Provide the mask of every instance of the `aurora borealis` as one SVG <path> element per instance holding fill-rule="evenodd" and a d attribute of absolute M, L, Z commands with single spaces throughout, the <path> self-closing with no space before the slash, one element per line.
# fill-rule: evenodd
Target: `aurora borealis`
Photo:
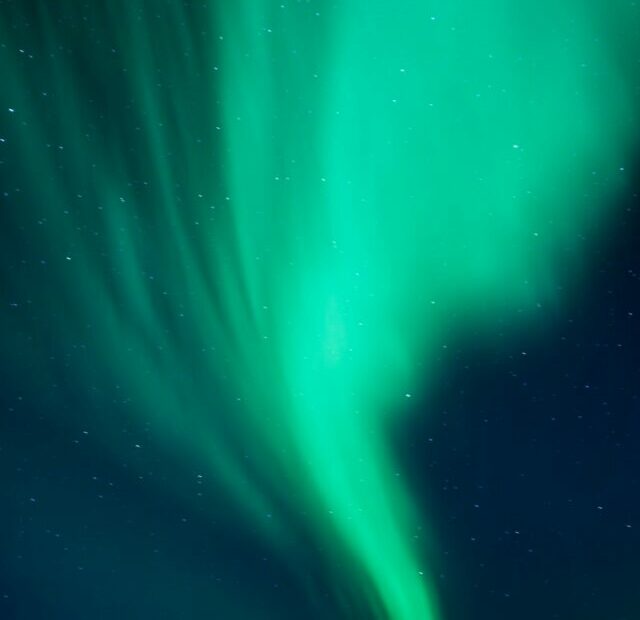
<path fill-rule="evenodd" d="M 640 109 L 640 7 L 633 2 L 461 1 L 116 0 L 107 2 L 5 0 L 0 3 L 0 142 L 3 372 L 2 479 L 9 509 L 3 525 L 0 617 L 10 620 L 96 618 L 474 620 L 528 617 L 531 600 L 504 612 L 455 601 L 456 581 L 442 576 L 470 571 L 450 558 L 436 474 L 419 465 L 437 445 L 407 442 L 407 428 L 425 428 L 430 437 L 457 400 L 443 397 L 468 351 L 479 350 L 487 365 L 531 334 L 544 343 L 589 291 L 594 260 L 613 245 L 634 188 Z M 640 603 L 624 590 L 614 620 L 636 618 Z M 463 420 L 485 419 L 480 392 L 458 410 Z M 620 537 L 631 535 L 634 507 L 625 505 Z M 626 387 L 637 384 L 637 376 L 620 369 Z M 497 403 L 502 387 L 484 387 Z M 619 545 L 639 552 L 637 538 Z M 469 494 L 470 512 L 483 505 Z M 629 369 L 627 356 L 614 363 Z"/>

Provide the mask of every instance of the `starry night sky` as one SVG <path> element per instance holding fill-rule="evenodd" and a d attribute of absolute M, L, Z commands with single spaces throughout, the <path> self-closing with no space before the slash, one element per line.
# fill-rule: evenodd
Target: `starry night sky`
<path fill-rule="evenodd" d="M 449 50 L 434 62 L 434 82 L 409 82 L 434 51 L 411 48 L 432 32 L 416 21 L 423 4 L 401 0 L 397 24 L 385 2 L 321 2 L 230 4 L 223 2 L 102 2 L 0 0 L 0 378 L 0 620 L 168 619 L 585 620 L 634 620 L 639 617 L 640 493 L 640 175 L 635 103 L 640 99 L 638 6 L 624 2 L 605 18 L 603 1 L 589 17 L 544 1 L 557 20 L 545 30 L 551 52 L 517 15 L 501 16 L 503 0 L 491 0 L 489 17 L 467 0 L 454 9 L 430 2 L 425 24 L 448 24 L 433 48 Z M 483 35 L 488 24 L 505 46 L 468 80 L 476 55 L 495 48 Z M 489 88 L 479 109 L 464 98 L 490 82 L 505 85 L 507 104 Z M 561 94 L 541 93 L 538 118 L 527 85 L 548 82 Z M 368 182 L 389 173 L 378 204 Z M 575 77 L 556 57 L 581 64 L 588 77 Z M 345 120 L 317 120 L 339 103 Z M 403 98 L 447 109 L 434 121 L 429 110 Z M 345 488 L 361 503 L 363 518 L 346 501 Z M 540 4 L 526 1 L 522 9 L 534 20 Z M 366 147 L 367 155 L 351 170 L 350 157 Z M 371 50 L 382 68 L 366 73 Z M 452 39 L 459 28 L 474 46 Z"/>
<path fill-rule="evenodd" d="M 437 510 L 437 529 L 447 535 L 439 584 L 452 618 L 496 618 L 629 619 L 637 617 L 640 600 L 635 584 L 637 573 L 640 453 L 636 446 L 640 435 L 639 398 L 640 211 L 636 189 L 624 201 L 616 231 L 589 260 L 584 278 L 571 293 L 572 303 L 546 329 L 513 330 L 505 319 L 502 338 L 477 346 L 472 334 L 457 344 L 447 360 L 454 370 L 436 398 L 440 419 L 434 427 L 422 423 L 420 416 L 401 438 L 416 484 L 430 487 Z M 471 406 L 477 415 L 465 415 Z"/>

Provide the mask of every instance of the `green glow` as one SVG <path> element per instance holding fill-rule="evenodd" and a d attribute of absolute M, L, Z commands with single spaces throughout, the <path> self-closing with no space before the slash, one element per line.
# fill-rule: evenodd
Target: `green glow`
<path fill-rule="evenodd" d="M 386 434 L 416 397 L 438 381 L 438 358 L 448 334 L 460 328 L 489 328 L 509 312 L 541 321 L 546 308 L 560 302 L 557 292 L 568 263 L 573 268 L 607 220 L 607 208 L 622 185 L 637 134 L 637 94 L 628 86 L 634 67 L 624 59 L 638 56 L 638 10 L 630 4 L 600 1 L 444 2 L 357 0 L 341 2 L 219 2 L 194 6 L 129 0 L 86 9 L 87 31 L 68 29 L 50 17 L 46 2 L 29 18 L 16 5 L 3 27 L 2 71 L 11 76 L 2 95 L 5 157 L 16 171 L 22 211 L 14 216 L 50 263 L 51 330 L 88 348 L 91 361 L 77 384 L 119 383 L 140 423 L 152 420 L 170 451 L 207 456 L 211 475 L 223 481 L 255 526 L 281 550 L 291 545 L 290 520 L 303 520 L 327 557 L 344 618 L 354 604 L 374 619 L 433 620 L 441 617 L 427 550 L 432 544 L 428 516 L 416 514 Z M 27 19 L 39 25 L 43 42 L 24 43 L 20 31 Z M 74 2 L 60 0 L 60 14 L 76 14 Z"/>

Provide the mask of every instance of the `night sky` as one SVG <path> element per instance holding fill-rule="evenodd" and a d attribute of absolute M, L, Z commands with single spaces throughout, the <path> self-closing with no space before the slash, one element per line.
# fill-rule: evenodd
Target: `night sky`
<path fill-rule="evenodd" d="M 633 2 L 522 0 L 517 10 L 506 0 L 443 2 L 212 0 L 0 0 L 0 620 L 170 619 L 271 620 L 635 620 L 640 617 L 640 355 L 640 6 Z"/>
<path fill-rule="evenodd" d="M 438 531 L 446 540 L 442 550 L 440 584 L 449 618 L 496 618 L 629 619 L 639 617 L 640 599 L 635 582 L 637 574 L 640 454 L 636 445 L 640 432 L 638 384 L 640 374 L 638 307 L 640 300 L 640 203 L 635 190 L 620 205 L 620 219 L 608 241 L 594 252 L 567 308 L 546 329 L 514 329 L 506 319 L 500 338 L 477 345 L 472 334 L 458 341 L 447 359 L 452 374 L 434 399 L 440 418 L 433 426 L 418 416 L 400 438 L 417 485 L 435 508 Z"/>

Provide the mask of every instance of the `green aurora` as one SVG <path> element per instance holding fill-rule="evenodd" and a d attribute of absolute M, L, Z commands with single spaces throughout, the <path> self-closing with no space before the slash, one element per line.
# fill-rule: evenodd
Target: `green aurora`
<path fill-rule="evenodd" d="M 428 2 L 409 0 L 154 2 L 139 0 L 84 2 L 5 2 L 0 15 L 1 160 L 15 190 L 4 198 L 13 229 L 1 231 L 4 266 L 27 247 L 47 264 L 38 294 L 27 283 L 41 266 L 23 264 L 6 275 L 10 300 L 20 307 L 36 298 L 48 319 L 39 329 L 12 305 L 3 308 L 4 341 L 16 350 L 31 350 L 21 363 L 56 380 L 58 364 L 46 352 L 72 342 L 82 349 L 82 362 L 73 365 L 74 398 L 81 402 L 106 385 L 117 385 L 136 425 L 152 424 L 154 439 L 170 454 L 207 461 L 206 476 L 217 481 L 261 537 L 295 564 L 300 539 L 315 541 L 309 555 L 330 577 L 335 617 L 405 620 L 441 619 L 430 551 L 439 540 L 405 482 L 388 435 L 439 380 L 441 350 L 450 335 L 473 328 L 489 336 L 501 318 L 511 314 L 539 324 L 563 301 L 562 286 L 578 280 L 589 250 L 616 215 L 615 197 L 625 185 L 638 130 L 637 55 L 640 47 L 638 5 L 619 1 Z M 117 423 L 101 420 L 103 440 L 115 454 L 125 450 Z M 259 617 L 241 602 L 222 617 Z M 68 423 L 83 424 L 79 412 Z M 307 583 L 310 598 L 320 595 Z"/>

